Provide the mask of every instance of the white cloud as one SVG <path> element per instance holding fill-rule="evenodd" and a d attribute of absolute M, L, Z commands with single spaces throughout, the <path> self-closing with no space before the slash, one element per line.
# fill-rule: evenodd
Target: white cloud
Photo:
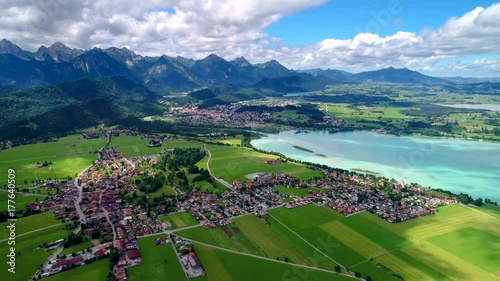
<path fill-rule="evenodd" d="M 95 46 L 104 48 L 112 46 L 127 47 L 144 55 L 180 55 L 192 58 L 201 58 L 211 53 L 215 53 L 228 59 L 244 56 L 252 62 L 261 62 L 275 58 L 289 68 L 310 68 L 314 67 L 337 68 L 355 72 L 390 66 L 411 68 L 433 74 L 442 74 L 447 67 L 442 62 L 466 56 L 500 54 L 500 2 L 485 8 L 478 7 L 460 17 L 450 18 L 441 28 L 414 33 L 401 31 L 385 37 L 369 33 L 360 33 L 351 39 L 343 40 L 328 38 L 314 44 L 298 46 L 289 46 L 279 38 L 266 34 L 266 28 L 284 17 L 323 4 L 326 0 L 153 0 L 139 1 L 133 0 L 81 1 L 60 0 L 44 1 L 22 0 L 0 0 L 3 12 L 0 18 L 0 37 L 6 38 L 26 49 L 35 50 L 40 44 L 49 45 L 59 40 L 72 47 L 87 49 Z M 477 69 L 483 66 L 482 73 L 500 73 L 499 60 L 490 59 L 471 63 L 459 63 L 450 65 L 450 69 L 462 69 L 464 75 L 477 75 Z"/>

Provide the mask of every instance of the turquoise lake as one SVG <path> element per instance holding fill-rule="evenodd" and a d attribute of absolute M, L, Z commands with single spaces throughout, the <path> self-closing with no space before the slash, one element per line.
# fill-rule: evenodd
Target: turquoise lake
<path fill-rule="evenodd" d="M 405 178 L 410 182 L 415 182 L 427 187 L 447 189 L 455 193 L 465 192 L 476 198 L 489 198 L 500 203 L 500 143 L 472 141 L 438 138 L 405 136 L 401 137 L 391 136 L 362 131 L 331 133 L 325 131 L 302 133 L 297 134 L 293 131 L 286 131 L 278 134 L 270 134 L 260 139 L 252 141 L 252 145 L 259 149 L 281 153 L 293 159 L 315 163 L 323 164 L 344 169 L 361 169 L 376 172 L 386 177 L 393 178 L 399 181 Z M 301 147 L 314 152 L 304 151 L 293 146 Z"/>

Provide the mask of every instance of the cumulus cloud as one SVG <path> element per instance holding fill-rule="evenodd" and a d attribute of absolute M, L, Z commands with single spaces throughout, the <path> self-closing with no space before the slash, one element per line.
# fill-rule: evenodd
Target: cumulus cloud
<path fill-rule="evenodd" d="M 443 63 L 464 56 L 500 54 L 500 2 L 487 7 L 478 7 L 463 15 L 449 19 L 441 28 L 416 33 L 400 31 L 392 35 L 383 37 L 370 33 L 359 33 L 353 38 L 345 40 L 327 38 L 317 43 L 299 46 L 289 46 L 279 38 L 266 33 L 267 28 L 284 17 L 323 4 L 326 0 L 152 0 L 141 1 L 123 0 L 91 1 L 52 0 L 43 1 L 24 0 L 0 0 L 3 12 L 0 18 L 0 37 L 8 39 L 26 49 L 35 50 L 41 45 L 50 45 L 58 40 L 72 47 L 86 49 L 94 47 L 127 47 L 143 55 L 180 55 L 191 58 L 202 58 L 213 52 L 227 59 L 244 56 L 252 62 L 261 62 L 275 58 L 288 67 L 297 69 L 317 67 L 342 69 L 355 72 L 391 66 L 410 68 L 434 74 L 444 70 Z M 450 68 L 461 69 L 465 75 L 477 74 L 476 68 L 483 67 L 483 73 L 500 73 L 499 60 L 491 60 L 465 64 L 450 64 Z"/>

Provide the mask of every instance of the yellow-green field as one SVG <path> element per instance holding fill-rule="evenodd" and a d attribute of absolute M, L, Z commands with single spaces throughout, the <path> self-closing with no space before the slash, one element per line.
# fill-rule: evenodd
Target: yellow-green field
<path fill-rule="evenodd" d="M 311 212 L 311 208 L 316 208 L 316 212 L 327 214 L 318 207 L 308 207 L 310 210 L 300 211 L 303 207 L 291 210 L 282 208 L 269 211 L 275 218 L 283 222 L 311 243 L 319 239 L 327 240 L 329 236 L 337 247 L 332 248 L 331 255 L 343 265 L 348 267 L 353 271 L 359 271 L 364 276 L 369 275 L 376 280 L 387 280 L 398 273 L 407 280 L 500 280 L 500 220 L 465 206 L 457 205 L 441 207 L 437 214 L 396 224 L 389 223 L 367 212 L 362 213 L 346 218 L 331 217 L 331 221 L 317 220 L 316 226 L 308 226 L 308 222 L 315 221 L 314 217 L 304 214 Z M 385 270 L 382 265 L 390 269 L 390 271 Z"/>
<path fill-rule="evenodd" d="M 261 281 L 292 280 L 325 281 L 341 281 L 356 280 L 356 279 L 325 272 L 314 270 L 295 267 L 289 264 L 278 263 L 273 260 L 263 260 L 253 257 L 241 255 L 213 248 L 199 244 L 195 244 L 195 251 L 200 260 L 207 275 L 198 280 L 221 281 L 229 281 L 233 280 L 242 281 L 252 281 L 257 279 Z"/>

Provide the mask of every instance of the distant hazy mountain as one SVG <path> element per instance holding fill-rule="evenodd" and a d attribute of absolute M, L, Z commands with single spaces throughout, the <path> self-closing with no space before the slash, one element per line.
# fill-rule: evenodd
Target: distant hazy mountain
<path fill-rule="evenodd" d="M 356 82 L 363 82 L 367 81 L 378 82 L 400 83 L 419 84 L 446 84 L 450 82 L 440 78 L 438 78 L 424 75 L 418 72 L 410 70 L 406 68 L 400 69 L 396 69 L 392 67 L 388 68 L 374 71 L 362 72 L 351 76 L 350 79 Z"/>
<path fill-rule="evenodd" d="M 494 83 L 500 83 L 500 77 L 480 77 L 482 78 L 474 77 L 439 77 L 442 79 L 455 83 L 462 83 L 466 84 L 473 83 L 487 83 L 485 82 Z"/>
<path fill-rule="evenodd" d="M 31 59 L 33 55 L 29 52 L 21 49 L 20 47 L 5 39 L 0 40 L 0 54 L 7 54 L 12 55 L 20 59 L 27 60 Z"/>
<path fill-rule="evenodd" d="M 262 80 L 254 85 L 254 87 L 259 88 L 263 88 L 282 93 L 299 92 L 304 92 L 324 89 L 326 85 L 335 83 L 331 79 L 321 75 L 314 75 L 307 73 L 300 73 L 296 72 L 298 73 L 293 73 L 286 76 L 282 76 L 273 78 L 267 78 Z"/>
<path fill-rule="evenodd" d="M 303 70 L 299 71 L 302 72 L 309 73 L 315 75 L 321 75 L 340 83 L 343 82 L 351 82 L 353 81 L 349 78 L 353 76 L 353 74 L 352 73 L 340 70 L 334 69 L 326 69 L 314 68 L 316 69 L 311 69 Z"/>

